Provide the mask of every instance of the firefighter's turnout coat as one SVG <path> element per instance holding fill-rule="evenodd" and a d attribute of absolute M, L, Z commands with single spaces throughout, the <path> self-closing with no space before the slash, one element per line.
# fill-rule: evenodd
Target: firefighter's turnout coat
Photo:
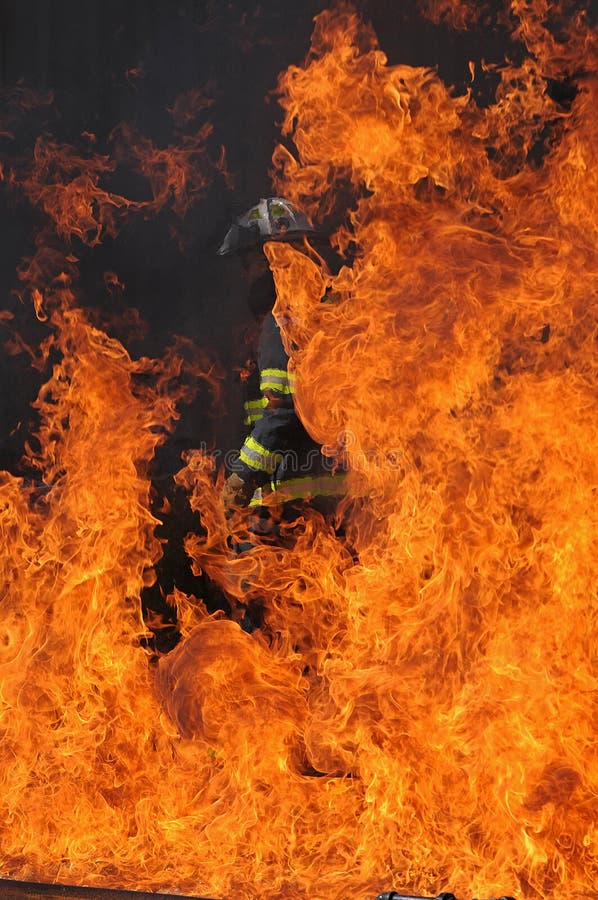
<path fill-rule="evenodd" d="M 284 348 L 279 327 L 272 313 L 268 313 L 263 322 L 259 339 L 257 367 L 246 379 L 245 418 L 248 433 L 233 470 L 246 482 L 255 485 L 256 491 L 251 502 L 254 506 L 270 500 L 281 502 L 339 496 L 344 493 L 345 476 L 334 461 L 323 456 L 317 443 L 310 437 L 296 413 L 293 398 L 293 376 L 288 370 L 289 359 Z"/>

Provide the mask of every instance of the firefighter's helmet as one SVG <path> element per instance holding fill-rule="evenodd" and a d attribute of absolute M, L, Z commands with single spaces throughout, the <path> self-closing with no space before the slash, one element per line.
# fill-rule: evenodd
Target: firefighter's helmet
<path fill-rule="evenodd" d="M 229 229 L 218 251 L 219 255 L 223 256 L 260 247 L 267 241 L 294 241 L 315 230 L 307 216 L 293 204 L 285 199 L 277 197 L 259 199 L 259 203 L 253 207 L 236 221 Z"/>

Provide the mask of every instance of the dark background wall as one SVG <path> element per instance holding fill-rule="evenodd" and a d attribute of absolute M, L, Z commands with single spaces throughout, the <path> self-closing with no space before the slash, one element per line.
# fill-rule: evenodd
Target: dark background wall
<path fill-rule="evenodd" d="M 144 337 L 114 328 L 133 354 L 160 355 L 176 334 L 185 335 L 220 359 L 226 373 L 223 414 L 207 417 L 208 395 L 203 391 L 185 412 L 159 462 L 168 471 L 177 471 L 181 449 L 204 442 L 225 450 L 236 446 L 240 438 L 239 389 L 233 370 L 245 360 L 244 333 L 250 322 L 237 261 L 220 261 L 214 253 L 231 219 L 271 191 L 268 173 L 280 112 L 273 94 L 279 72 L 305 59 L 315 15 L 330 4 L 320 0 L 264 0 L 258 3 L 186 0 L 2 0 L 0 7 L 0 77 L 3 85 L 4 117 L 12 125 L 0 139 L 5 168 L 14 160 L 30 158 L 37 134 L 44 133 L 80 147 L 82 132 L 96 135 L 95 152 L 111 153 L 110 134 L 121 122 L 131 123 L 159 147 L 177 142 L 170 109 L 181 93 L 198 87 L 214 101 L 194 123 L 210 122 L 214 129 L 207 146 L 214 159 L 224 145 L 230 180 L 213 171 L 210 185 L 181 222 L 167 209 L 152 219 L 134 218 L 115 239 L 106 238 L 100 247 L 87 248 L 75 238 L 72 251 L 79 257 L 81 304 L 109 312 L 128 306 L 137 308 L 147 326 Z M 361 0 L 355 6 L 372 23 L 390 63 L 437 66 L 443 79 L 462 91 L 469 79 L 468 60 L 501 60 L 507 44 L 505 33 L 491 24 L 468 33 L 428 22 L 415 0 Z M 29 205 L 10 189 L 0 193 L 3 249 L 0 273 L 1 306 L 16 315 L 13 323 L 33 342 L 43 335 L 29 305 L 14 298 L 19 260 L 32 252 L 37 220 Z M 31 369 L 26 355 L 2 355 L 0 373 L 4 384 L 0 399 L 0 467 L 15 468 L 32 418 L 28 408 L 42 377 Z M 15 86 L 53 92 L 51 102 L 11 120 Z M 132 178 L 125 184 L 115 175 L 110 188 L 143 200 L 145 187 Z M 118 300 L 106 290 L 103 274 L 113 270 L 127 288 Z M 489 82 L 480 84 L 480 98 L 493 87 Z"/>

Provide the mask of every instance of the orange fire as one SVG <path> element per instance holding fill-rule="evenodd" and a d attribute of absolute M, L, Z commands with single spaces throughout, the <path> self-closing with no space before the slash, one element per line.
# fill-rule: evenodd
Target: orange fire
<path fill-rule="evenodd" d="M 106 235 L 113 237 L 120 231 L 128 213 L 141 212 L 146 215 L 156 215 L 169 205 L 180 219 L 202 197 L 215 171 L 219 171 L 227 181 L 230 177 L 226 165 L 225 151 L 222 147 L 214 161 L 208 153 L 207 141 L 213 130 L 211 123 L 205 123 L 194 133 L 180 135 L 180 145 L 157 149 L 150 139 L 137 133 L 130 125 L 122 124 L 112 132 L 111 140 L 116 143 L 115 160 L 106 154 L 88 152 L 96 141 L 95 135 L 84 132 L 85 147 L 81 149 L 46 136 L 38 138 L 34 149 L 32 165 L 24 172 L 11 176 L 32 204 L 39 207 L 49 216 L 57 236 L 70 241 L 76 237 L 91 248 L 100 243 Z M 133 200 L 102 187 L 101 178 L 115 171 L 119 164 L 137 170 L 148 181 L 152 200 Z M 186 98 L 184 94 L 180 99 L 184 110 Z M 174 110 L 179 109 L 178 100 Z"/>
<path fill-rule="evenodd" d="M 39 206 L 51 217 L 57 234 L 61 237 L 69 239 L 75 236 L 90 246 L 100 243 L 105 232 L 113 237 L 116 233 L 115 214 L 117 210 L 132 205 L 125 198 L 105 190 L 99 184 L 101 176 L 114 170 L 115 166 L 109 156 L 80 154 L 74 147 L 59 143 L 51 139 L 39 137 L 34 152 L 34 164 L 23 185 L 27 197 L 35 205 Z"/>
<path fill-rule="evenodd" d="M 90 325 L 74 302 L 68 266 L 46 288 L 24 267 L 40 317 L 49 317 L 52 374 L 36 402 L 42 424 L 26 456 L 39 473 L 38 485 L 3 472 L 1 485 L 4 609 L 0 646 L 3 876 L 254 899 L 369 897 L 392 887 L 414 893 L 586 900 L 596 892 L 595 670 L 591 668 L 596 606 L 596 418 L 597 126 L 596 36 L 579 13 L 556 40 L 545 24 L 548 6 L 512 2 L 515 32 L 529 52 L 520 66 L 502 68 L 495 102 L 485 108 L 447 88 L 433 70 L 389 65 L 372 32 L 347 5 L 317 17 L 309 58 L 280 76 L 283 128 L 296 150 L 276 149 L 275 189 L 309 210 L 318 221 L 338 218 L 341 183 L 348 212 L 332 240 L 353 257 L 338 274 L 287 244 L 268 245 L 303 419 L 330 456 L 349 463 L 346 537 L 341 539 L 314 514 L 294 529 L 294 539 L 231 555 L 212 460 L 193 452 L 177 480 L 187 487 L 206 531 L 186 543 L 193 560 L 242 605 L 258 598 L 265 606 L 265 628 L 249 637 L 233 622 L 207 615 L 199 599 L 176 595 L 184 641 L 151 672 L 137 641 L 143 630 L 137 595 L 160 551 L 149 509 L 148 461 L 176 413 L 177 359 L 133 361 L 121 343 Z M 83 208 L 71 230 L 93 242 L 105 225 Z M 560 102 L 552 99 L 545 79 L 574 78 L 576 91 Z"/>
<path fill-rule="evenodd" d="M 195 133 L 181 136 L 179 145 L 173 145 L 163 149 L 156 148 L 150 139 L 141 135 L 124 123 L 112 134 L 118 143 L 118 155 L 124 161 L 130 162 L 149 182 L 153 199 L 140 204 L 143 209 L 155 214 L 160 211 L 171 201 L 172 210 L 182 219 L 193 202 L 203 195 L 216 167 L 226 174 L 223 155 L 216 163 L 211 162 L 207 154 L 206 143 L 213 130 L 211 123 L 204 123 Z"/>

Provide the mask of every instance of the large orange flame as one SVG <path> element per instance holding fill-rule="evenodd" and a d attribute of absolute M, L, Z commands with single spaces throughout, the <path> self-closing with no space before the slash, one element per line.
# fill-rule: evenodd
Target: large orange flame
<path fill-rule="evenodd" d="M 308 63 L 285 72 L 280 83 L 286 133 L 292 135 L 296 156 L 280 146 L 275 154 L 276 189 L 320 217 L 334 210 L 338 184 L 352 184 L 355 200 L 346 224 L 334 237 L 341 250 L 355 242 L 356 260 L 335 277 L 289 245 L 271 244 L 266 250 L 276 277 L 280 313 L 297 378 L 297 405 L 311 432 L 331 455 L 349 459 L 353 504 L 348 535 L 359 561 L 353 566 L 329 534 L 311 524 L 291 550 L 265 548 L 227 564 L 229 591 L 264 598 L 276 653 L 300 653 L 309 711 L 303 730 L 306 758 L 317 770 L 357 777 L 350 804 L 339 806 L 337 837 L 358 891 L 360 871 L 432 891 L 441 879 L 466 894 L 508 890 L 528 896 L 587 897 L 594 889 L 593 654 L 595 611 L 596 360 L 595 356 L 596 176 L 596 40 L 580 15 L 571 25 L 568 42 L 557 42 L 543 25 L 543 10 L 517 6 L 517 33 L 531 53 L 518 68 L 504 68 L 494 105 L 479 109 L 469 95 L 454 96 L 431 70 L 388 66 L 374 36 L 347 7 L 318 17 Z M 575 99 L 559 104 L 548 94 L 546 77 L 561 78 L 580 71 Z M 215 545 L 192 541 L 190 551 L 218 578 Z M 336 302 L 320 302 L 329 287 Z"/>
<path fill-rule="evenodd" d="M 42 425 L 28 455 L 44 487 L 4 474 L 1 487 L 5 612 L 0 648 L 2 745 L 2 875 L 255 898 L 369 897 L 392 886 L 413 892 L 583 900 L 596 894 L 595 711 L 596 404 L 596 39 L 581 15 L 571 18 L 567 40 L 552 38 L 542 4 L 513 4 L 517 35 L 530 51 L 518 68 L 504 67 L 495 103 L 479 109 L 469 95 L 457 96 L 430 70 L 388 65 L 372 33 L 345 4 L 318 17 L 309 58 L 280 78 L 285 130 L 297 149 L 275 152 L 276 188 L 321 218 L 338 213 L 340 183 L 353 204 L 333 240 L 341 250 L 356 248 L 353 261 L 333 276 L 320 261 L 284 244 L 268 245 L 303 419 L 330 456 L 348 461 L 350 486 L 343 541 L 314 513 L 293 528 L 293 538 L 232 558 L 210 458 L 194 452 L 179 477 L 201 515 L 206 534 L 188 538 L 192 558 L 242 604 L 255 597 L 265 606 L 265 628 L 250 637 L 233 622 L 207 615 L 198 599 L 176 595 L 184 641 L 160 662 L 155 686 L 137 642 L 142 626 L 135 597 L 159 552 L 148 507 L 147 461 L 175 412 L 174 362 L 133 362 L 123 347 L 90 325 L 69 299 L 70 273 L 57 272 L 49 299 L 36 282 L 38 315 L 48 317 L 54 336 L 44 352 L 59 357 L 37 403 Z M 546 79 L 575 75 L 577 93 L 565 102 L 551 100 Z M 93 240 L 98 228 L 83 216 L 80 232 Z"/>

